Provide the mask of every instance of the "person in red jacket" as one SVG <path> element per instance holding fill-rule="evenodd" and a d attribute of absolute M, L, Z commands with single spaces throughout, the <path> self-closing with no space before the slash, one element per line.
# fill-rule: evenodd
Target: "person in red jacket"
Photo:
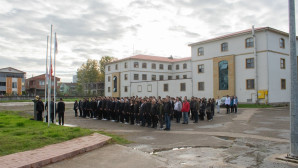
<path fill-rule="evenodd" d="M 184 100 L 181 111 L 183 115 L 183 119 L 185 121 L 181 124 L 188 124 L 188 113 L 190 110 L 190 105 L 188 101 L 187 102 L 187 98 L 185 95 Z"/>

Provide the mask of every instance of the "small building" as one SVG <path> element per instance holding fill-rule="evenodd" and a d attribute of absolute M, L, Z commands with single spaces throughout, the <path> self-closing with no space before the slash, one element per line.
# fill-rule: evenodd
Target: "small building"
<path fill-rule="evenodd" d="M 77 83 L 60 83 L 58 84 L 60 88 L 59 90 L 61 95 L 67 96 L 71 96 L 76 95 L 77 91 L 76 90 Z"/>
<path fill-rule="evenodd" d="M 89 83 L 83 84 L 83 90 L 85 95 L 90 95 L 103 96 L 104 94 L 104 82 L 96 82 L 94 83 Z"/>
<path fill-rule="evenodd" d="M 43 95 L 45 94 L 45 74 L 41 74 L 43 75 L 40 75 L 26 79 L 25 85 L 26 91 L 30 96 Z M 54 78 L 52 75 L 51 80 L 51 86 L 52 90 L 51 94 L 53 95 L 54 91 Z M 56 90 L 58 90 L 60 89 L 57 84 L 60 80 L 60 78 L 56 77 Z"/>
<path fill-rule="evenodd" d="M 16 95 L 21 96 L 23 91 L 25 91 L 25 89 L 24 85 L 26 76 L 26 72 L 21 71 L 11 67 L 6 67 L 8 68 L 4 68 L 0 69 L 0 95 Z"/>

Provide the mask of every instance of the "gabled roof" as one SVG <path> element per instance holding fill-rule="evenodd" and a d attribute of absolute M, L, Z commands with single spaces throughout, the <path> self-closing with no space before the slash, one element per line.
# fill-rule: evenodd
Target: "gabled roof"
<path fill-rule="evenodd" d="M 45 74 L 41 74 L 41 75 L 30 77 L 32 78 L 28 78 L 25 80 L 32 80 L 41 79 L 45 79 Z M 60 78 L 56 76 L 56 80 L 59 81 L 60 81 Z M 54 77 L 51 78 L 54 79 Z"/>
<path fill-rule="evenodd" d="M 17 69 L 11 67 L 7 67 L 5 68 L 1 68 L 0 70 L 0 74 L 1 72 L 8 73 L 19 73 L 26 74 L 26 72 L 21 71 Z"/>
<path fill-rule="evenodd" d="M 207 43 L 220 40 L 229 38 L 238 36 L 247 34 L 251 34 L 252 33 L 252 29 L 248 29 L 244 30 L 228 34 L 213 38 L 197 42 L 189 44 L 188 45 L 188 46 L 192 46 L 200 44 Z M 262 27 L 258 28 L 255 28 L 255 32 L 268 31 L 274 32 L 282 35 L 288 36 L 288 33 L 282 31 L 269 27 Z"/>
<path fill-rule="evenodd" d="M 185 61 L 191 60 L 191 57 L 180 58 L 166 57 L 157 56 L 143 55 L 137 55 L 129 57 L 114 61 L 110 63 L 109 64 L 117 62 L 119 62 L 127 60 L 141 60 L 152 61 L 167 62 L 171 63 Z"/>

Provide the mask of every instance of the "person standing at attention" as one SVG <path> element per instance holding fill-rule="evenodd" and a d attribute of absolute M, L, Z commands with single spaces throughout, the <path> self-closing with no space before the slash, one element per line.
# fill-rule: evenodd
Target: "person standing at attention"
<path fill-rule="evenodd" d="M 227 110 L 227 114 L 231 113 L 230 112 L 230 97 L 227 95 L 225 102 L 225 105 Z"/>
<path fill-rule="evenodd" d="M 185 95 L 184 100 L 181 111 L 183 115 L 183 118 L 184 120 L 182 124 L 188 124 L 188 113 L 190 109 L 190 105 L 188 101 L 187 102 L 187 98 Z"/>
<path fill-rule="evenodd" d="M 60 100 L 57 105 L 57 109 L 59 121 L 59 125 L 62 125 L 60 124 L 64 125 L 64 117 L 65 107 L 65 103 L 64 103 L 62 98 L 60 98 Z"/>
<path fill-rule="evenodd" d="M 76 99 L 74 105 L 75 117 L 79 116 L 78 115 L 78 113 L 79 105 Z"/>

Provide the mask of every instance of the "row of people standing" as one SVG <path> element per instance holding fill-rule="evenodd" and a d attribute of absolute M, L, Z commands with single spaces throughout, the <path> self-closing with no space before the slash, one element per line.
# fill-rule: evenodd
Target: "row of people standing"
<path fill-rule="evenodd" d="M 227 95 L 225 101 L 225 105 L 227 110 L 226 112 L 227 114 L 232 113 L 237 113 L 238 109 L 237 106 L 238 108 L 238 99 L 236 95 L 235 97 L 233 96 L 229 97 L 229 95 Z"/>
<path fill-rule="evenodd" d="M 198 98 L 192 97 L 189 102 L 185 96 L 182 103 L 181 98 L 182 97 L 172 98 L 168 96 L 165 98 L 157 97 L 159 98 L 152 97 L 146 98 L 136 97 L 124 98 L 102 97 L 92 98 L 90 99 L 86 98 L 74 103 L 74 109 L 76 118 L 78 116 L 86 118 L 90 118 L 102 120 L 110 120 L 115 122 L 119 122 L 127 124 L 134 124 L 139 125 L 145 127 L 145 126 L 155 128 L 157 128 L 158 123 L 160 129 L 163 129 L 164 125 L 166 126 L 165 130 L 170 130 L 171 124 L 171 119 L 176 119 L 176 123 L 180 123 L 181 118 L 183 117 L 183 124 L 188 124 L 189 118 L 194 120 L 194 123 L 198 123 L 198 120 L 204 120 L 206 115 L 208 121 L 213 121 L 214 112 L 216 101 L 213 99 Z"/>

